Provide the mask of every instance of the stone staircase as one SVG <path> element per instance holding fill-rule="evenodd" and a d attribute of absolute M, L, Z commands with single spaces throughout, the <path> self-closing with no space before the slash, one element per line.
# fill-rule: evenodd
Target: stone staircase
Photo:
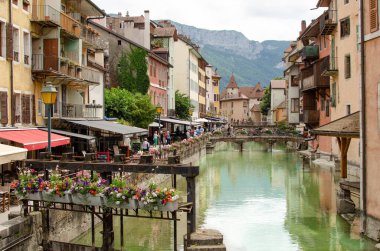
<path fill-rule="evenodd" d="M 187 240 L 187 236 L 186 234 L 184 238 L 185 240 L 185 251 L 226 251 L 226 247 L 223 243 L 223 236 L 219 231 L 215 230 L 199 230 L 190 235 L 190 240 Z"/>

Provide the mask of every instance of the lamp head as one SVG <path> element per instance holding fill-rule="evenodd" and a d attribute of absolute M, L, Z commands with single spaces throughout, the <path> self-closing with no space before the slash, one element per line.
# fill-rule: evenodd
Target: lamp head
<path fill-rule="evenodd" d="M 53 104 L 56 102 L 57 94 L 58 93 L 56 89 L 51 83 L 52 82 L 47 82 L 45 86 L 42 88 L 41 93 L 43 101 L 46 104 Z"/>
<path fill-rule="evenodd" d="M 156 113 L 161 114 L 162 110 L 162 107 L 159 102 L 156 107 Z"/>

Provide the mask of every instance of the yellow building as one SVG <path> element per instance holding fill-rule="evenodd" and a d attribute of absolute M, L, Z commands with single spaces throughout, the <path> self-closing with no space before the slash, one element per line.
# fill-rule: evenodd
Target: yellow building
<path fill-rule="evenodd" d="M 52 115 L 53 119 L 103 118 L 104 62 L 104 43 L 97 32 L 87 24 L 88 17 L 104 17 L 105 13 L 90 1 L 48 0 L 50 1 L 40 1 L 39 5 L 33 5 L 33 11 L 31 19 L 32 25 L 32 71 L 35 87 L 37 119 L 37 124 L 44 124 L 44 119 L 47 115 L 40 96 L 40 91 L 44 83 L 51 82 L 58 90 L 57 100 L 53 107 Z"/>
<path fill-rule="evenodd" d="M 198 100 L 199 104 L 199 117 L 207 117 L 206 110 L 206 68 L 207 62 L 202 58 L 201 57 L 198 61 L 198 66 L 199 82 L 198 80 L 199 86 L 199 96 Z"/>
<path fill-rule="evenodd" d="M 17 126 L 21 124 L 25 126 L 32 125 L 35 119 L 35 115 L 34 104 L 35 100 L 34 95 L 34 86 L 32 81 L 31 68 L 31 27 L 30 20 L 32 7 L 27 1 L 17 0 L 13 0 L 11 9 L 9 6 L 10 1 L 0 1 L 0 70 L 2 78 L 0 82 L 0 104 L 1 108 L 0 112 L 1 122 L 1 126 Z"/>
<path fill-rule="evenodd" d="M 214 107 L 215 111 L 212 111 L 217 115 L 221 115 L 220 108 L 220 82 L 221 76 L 219 76 L 216 72 L 212 77 L 213 90 L 214 98 Z"/>

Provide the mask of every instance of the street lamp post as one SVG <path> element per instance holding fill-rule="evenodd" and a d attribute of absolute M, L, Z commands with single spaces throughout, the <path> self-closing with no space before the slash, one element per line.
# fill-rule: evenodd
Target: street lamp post
<path fill-rule="evenodd" d="M 57 95 L 57 91 L 55 87 L 50 83 L 52 82 L 47 82 L 45 86 L 42 88 L 41 93 L 44 104 L 47 105 L 48 109 L 48 152 L 51 153 L 51 109 L 52 105 L 56 102 Z"/>
<path fill-rule="evenodd" d="M 158 119 L 159 117 L 158 124 L 159 124 L 158 126 L 159 130 L 158 131 L 159 135 L 158 133 L 159 139 L 158 139 L 159 141 L 159 149 L 161 153 L 161 136 L 160 125 L 161 127 L 160 120 L 160 116 L 162 111 L 162 107 L 159 102 L 156 107 L 156 113 L 158 113 Z"/>

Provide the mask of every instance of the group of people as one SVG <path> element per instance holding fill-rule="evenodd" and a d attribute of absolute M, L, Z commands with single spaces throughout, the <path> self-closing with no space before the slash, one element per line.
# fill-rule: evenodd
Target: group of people
<path fill-rule="evenodd" d="M 191 136 L 192 137 L 200 136 L 205 133 L 205 129 L 201 126 L 197 127 L 196 129 L 192 128 L 186 131 L 186 137 L 188 140 Z"/>
<path fill-rule="evenodd" d="M 154 146 L 157 146 L 158 144 L 159 143 L 164 145 L 169 144 L 170 144 L 171 140 L 170 130 L 166 130 L 164 131 L 160 131 L 158 134 L 158 131 L 155 131 L 153 135 L 153 142 Z"/>

